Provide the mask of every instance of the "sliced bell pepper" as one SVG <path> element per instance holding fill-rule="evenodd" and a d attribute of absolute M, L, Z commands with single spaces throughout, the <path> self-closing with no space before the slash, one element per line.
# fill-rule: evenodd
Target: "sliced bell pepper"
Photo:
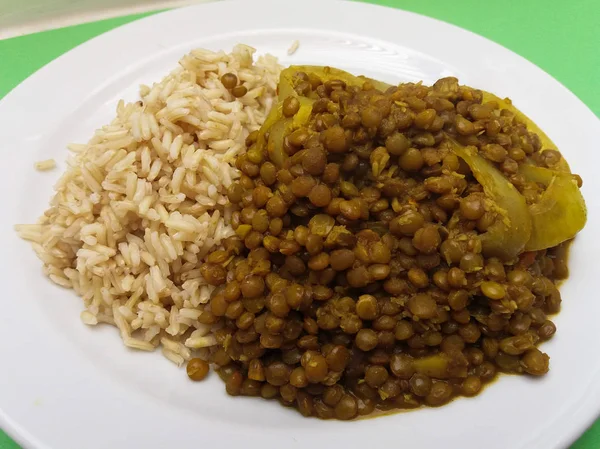
<path fill-rule="evenodd" d="M 278 85 L 278 100 L 271 110 L 259 131 L 255 145 L 262 151 L 267 150 L 271 161 L 277 166 L 281 167 L 287 156 L 283 148 L 283 144 L 284 138 L 296 129 L 306 124 L 310 117 L 314 100 L 304 97 L 299 96 L 294 89 L 292 76 L 298 71 L 291 67 L 282 71 Z M 283 105 L 283 101 L 290 96 L 296 97 L 300 103 L 300 108 L 293 118 L 285 118 L 282 111 Z"/>
<path fill-rule="evenodd" d="M 336 79 L 344 81 L 347 85 L 362 86 L 365 81 L 369 81 L 377 88 L 383 90 L 389 88 L 388 84 L 360 76 L 355 76 L 342 70 L 331 67 L 315 66 L 290 66 L 282 71 L 278 84 L 278 102 L 271 110 L 259 132 L 255 145 L 262 151 L 267 150 L 270 160 L 277 166 L 281 167 L 287 156 L 283 148 L 284 138 L 295 130 L 307 124 L 311 116 L 314 99 L 298 95 L 294 88 L 294 78 L 296 73 L 302 72 L 315 74 L 324 82 Z M 300 110 L 291 118 L 285 118 L 282 113 L 283 101 L 290 96 L 296 97 L 300 103 Z"/>
<path fill-rule="evenodd" d="M 440 379 L 446 379 L 452 377 L 467 377 L 468 371 L 468 364 L 462 355 L 462 354 L 458 357 L 440 352 L 440 353 L 413 360 L 413 368 L 417 373 Z M 460 360 L 461 356 L 464 360 Z"/>
<path fill-rule="evenodd" d="M 587 217 L 586 205 L 576 181 L 571 174 L 530 165 L 522 165 L 518 171 L 529 181 L 538 183 L 546 187 L 539 200 L 528 207 L 532 221 L 532 235 L 524 248 L 528 251 L 535 251 L 553 247 L 567 240 L 571 239 L 584 227 Z"/>
<path fill-rule="evenodd" d="M 267 149 L 270 159 L 276 166 L 281 167 L 288 156 L 285 152 L 283 146 L 284 138 L 295 130 L 303 126 L 309 121 L 312 111 L 312 105 L 315 101 L 304 97 L 297 97 L 300 103 L 300 109 L 292 118 L 284 118 L 283 116 L 272 125 L 269 130 L 269 135 L 267 143 Z"/>
<path fill-rule="evenodd" d="M 443 353 L 440 353 L 426 357 L 414 359 L 413 363 L 413 367 L 416 372 L 420 374 L 424 374 L 428 376 L 443 379 L 448 378 L 448 370 L 449 358 Z"/>
<path fill-rule="evenodd" d="M 481 234 L 481 238 L 484 254 L 489 257 L 498 257 L 507 261 L 514 260 L 524 248 L 530 238 L 532 226 L 530 214 L 525 199 L 512 184 L 502 174 L 498 169 L 485 159 L 478 155 L 475 147 L 464 147 L 452 139 L 449 139 L 453 151 L 467 163 L 479 183 L 483 186 L 484 192 L 489 200 L 488 207 L 498 214 L 499 218 L 485 233 Z"/>

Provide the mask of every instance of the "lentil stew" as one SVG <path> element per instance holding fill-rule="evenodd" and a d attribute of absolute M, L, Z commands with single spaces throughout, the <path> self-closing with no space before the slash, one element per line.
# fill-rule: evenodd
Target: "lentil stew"
<path fill-rule="evenodd" d="M 581 182 L 546 135 L 508 101 L 460 84 L 455 78 L 442 78 L 431 87 L 413 83 L 391 86 L 330 68 L 303 66 L 283 70 L 279 86 L 279 106 L 273 108 L 262 129 L 247 138 L 248 151 L 235 163 L 243 176 L 228 189 L 229 200 L 240 207 L 231 220 L 236 233 L 201 268 L 204 279 L 217 287 L 199 321 L 215 325 L 217 344 L 207 360 L 216 366 L 229 394 L 274 398 L 308 416 L 348 420 L 380 411 L 444 405 L 457 396 L 476 396 L 499 372 L 543 376 L 549 369 L 549 358 L 537 345 L 553 336 L 557 328 L 548 317 L 560 310 L 561 297 L 557 284 L 568 276 L 567 259 L 569 242 L 586 222 L 585 204 L 579 190 Z M 187 372 L 193 380 L 206 376 L 206 365 L 192 359 Z"/>

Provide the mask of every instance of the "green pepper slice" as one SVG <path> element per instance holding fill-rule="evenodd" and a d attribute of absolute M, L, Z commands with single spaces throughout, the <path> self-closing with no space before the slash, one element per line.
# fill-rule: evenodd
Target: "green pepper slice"
<path fill-rule="evenodd" d="M 475 147 L 464 147 L 453 140 L 449 139 L 453 151 L 467 163 L 479 183 L 483 186 L 484 192 L 490 201 L 487 206 L 498 214 L 498 218 L 481 237 L 483 252 L 489 257 L 498 257 L 507 261 L 513 260 L 522 252 L 530 238 L 532 228 L 531 217 L 525 199 L 512 184 L 503 175 L 498 169 L 485 159 L 478 155 Z"/>
<path fill-rule="evenodd" d="M 298 95 L 294 88 L 295 74 L 299 72 L 316 75 L 324 82 L 332 80 L 343 80 L 347 85 L 362 86 L 365 81 L 370 81 L 375 88 L 385 90 L 390 85 L 361 76 L 355 76 L 342 70 L 331 67 L 315 66 L 290 66 L 282 71 L 278 84 L 278 102 L 271 110 L 259 132 L 255 145 L 262 151 L 267 150 L 270 159 L 276 166 L 281 167 L 287 158 L 283 145 L 285 137 L 295 130 L 307 124 L 311 116 L 314 99 Z M 300 103 L 300 110 L 291 118 L 285 118 L 282 113 L 283 101 L 290 96 L 297 98 Z"/>
<path fill-rule="evenodd" d="M 296 129 L 307 123 L 310 117 L 314 100 L 304 97 L 299 96 L 294 89 L 293 82 L 293 75 L 299 71 L 290 66 L 281 72 L 280 79 L 278 85 L 278 100 L 271 110 L 259 131 L 255 145 L 262 151 L 266 149 L 272 162 L 280 168 L 287 157 L 283 148 L 283 144 L 284 138 Z M 296 97 L 300 103 L 300 108 L 293 118 L 285 118 L 282 111 L 283 105 L 283 101 L 290 96 Z"/>
<path fill-rule="evenodd" d="M 576 181 L 571 174 L 530 165 L 522 165 L 518 171 L 529 181 L 535 182 L 546 187 L 539 200 L 528 207 L 532 221 L 532 235 L 525 247 L 525 251 L 535 251 L 553 247 L 565 241 L 573 238 L 585 225 L 587 218 L 586 206 Z"/>

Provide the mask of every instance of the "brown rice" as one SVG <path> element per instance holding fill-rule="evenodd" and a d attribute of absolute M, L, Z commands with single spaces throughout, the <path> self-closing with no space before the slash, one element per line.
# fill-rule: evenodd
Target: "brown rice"
<path fill-rule="evenodd" d="M 88 143 L 68 146 L 74 153 L 67 162 L 68 168 L 55 186 L 56 192 L 47 210 L 37 224 L 16 226 L 19 235 L 30 242 L 44 265 L 44 272 L 55 284 L 72 289 L 85 301 L 81 319 L 87 325 L 107 323 L 118 327 L 125 346 L 150 352 L 160 345 L 164 355 L 179 366 L 191 358 L 193 353 L 216 344 L 209 326 L 199 323 L 198 318 L 213 289 L 201 276 L 199 268 L 203 258 L 234 233 L 229 223 L 232 212 L 225 190 L 240 175 L 233 165 L 235 158 L 245 151 L 245 137 L 260 127 L 276 96 L 276 83 L 281 69 L 274 57 L 266 55 L 253 62 L 254 48 L 238 44 L 230 54 L 197 49 L 182 58 L 179 67 L 154 86 L 140 86 L 141 100 L 134 103 L 118 102 L 116 119 L 97 131 Z M 222 84 L 219 77 L 228 72 L 234 73 L 249 91 L 245 96 L 236 99 Z M 52 168 L 44 162 L 39 169 Z"/>

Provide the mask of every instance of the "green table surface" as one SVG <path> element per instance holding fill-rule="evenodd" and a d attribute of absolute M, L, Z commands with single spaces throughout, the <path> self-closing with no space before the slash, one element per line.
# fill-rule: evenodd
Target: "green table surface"
<path fill-rule="evenodd" d="M 600 51 L 598 47 L 600 43 L 600 3 L 596 0 L 561 1 L 533 0 L 510 0 L 499 2 L 491 2 L 479 0 L 365 0 L 372 3 L 409 10 L 452 23 L 482 35 L 503 45 L 533 62 L 556 78 L 580 98 L 596 115 L 600 117 Z M 3 40 L 0 40 L 0 99 L 33 72 L 75 46 L 111 29 L 153 13 L 146 13 L 95 22 Z M 573 445 L 571 449 L 600 449 L 600 419 Z M 18 445 L 0 430 L 0 449 L 19 449 Z"/>

